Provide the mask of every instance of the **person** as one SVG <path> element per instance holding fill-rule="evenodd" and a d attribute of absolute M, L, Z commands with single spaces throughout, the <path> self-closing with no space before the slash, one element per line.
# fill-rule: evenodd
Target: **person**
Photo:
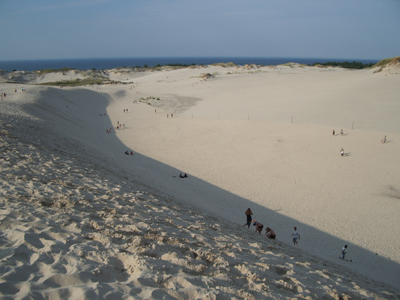
<path fill-rule="evenodd" d="M 134 155 L 133 151 L 130 151 L 130 155 Z"/>
<path fill-rule="evenodd" d="M 126 153 L 124 154 L 129 155 L 129 151 L 128 150 L 124 152 Z"/>
<path fill-rule="evenodd" d="M 264 227 L 262 223 L 258 222 L 255 220 L 251 221 L 253 222 L 253 226 L 256 226 L 256 228 L 255 232 L 258 232 L 261 236 L 261 232 L 263 228 Z"/>
<path fill-rule="evenodd" d="M 246 218 L 247 216 L 247 220 L 246 222 L 243 226 L 243 227 L 247 225 L 249 229 L 251 224 L 252 218 L 252 216 L 253 214 L 250 208 L 248 208 L 245 212 Z"/>
<path fill-rule="evenodd" d="M 332 134 L 335 135 L 335 130 L 333 128 Z"/>
<path fill-rule="evenodd" d="M 300 235 L 298 231 L 297 232 L 297 227 L 294 227 L 293 234 L 292 232 L 293 242 L 295 246 L 297 244 L 298 246 L 298 240 L 300 240 Z"/>
<path fill-rule="evenodd" d="M 276 237 L 276 233 L 269 227 L 267 227 L 266 230 L 266 234 L 265 234 L 267 238 L 271 239 L 275 239 Z"/>
<path fill-rule="evenodd" d="M 183 172 L 181 172 L 179 176 L 181 178 L 187 178 L 187 174 Z"/>
<path fill-rule="evenodd" d="M 343 135 L 343 130 L 342 128 L 340 134 Z"/>
<path fill-rule="evenodd" d="M 381 142 L 382 143 L 386 143 L 387 139 L 385 134 L 383 141 L 382 139 Z"/>
<path fill-rule="evenodd" d="M 340 259 L 344 260 L 345 259 L 345 255 L 347 252 L 346 251 L 348 247 L 348 245 L 345 245 L 342 249 L 342 258 Z"/>
<path fill-rule="evenodd" d="M 344 155 L 344 150 L 345 149 L 341 148 L 340 153 L 343 158 Z"/>

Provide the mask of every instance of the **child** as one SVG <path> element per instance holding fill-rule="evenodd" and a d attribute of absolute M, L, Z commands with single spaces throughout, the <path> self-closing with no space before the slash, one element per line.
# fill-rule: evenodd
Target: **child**
<path fill-rule="evenodd" d="M 342 258 L 340 259 L 344 260 L 345 259 L 345 255 L 347 252 L 346 251 L 348 246 L 346 244 L 342 249 Z"/>
<path fill-rule="evenodd" d="M 276 234 L 271 228 L 267 227 L 266 230 L 266 235 L 265 233 L 266 237 L 268 237 L 270 239 L 274 239 L 276 238 Z"/>
<path fill-rule="evenodd" d="M 298 231 L 297 232 L 297 227 L 294 227 L 294 230 L 292 234 L 294 246 L 295 245 L 297 244 L 298 246 L 298 241 L 296 241 L 300 239 L 300 235 Z"/>
<path fill-rule="evenodd" d="M 258 222 L 255 220 L 252 221 L 254 226 L 256 226 L 256 228 L 255 232 L 258 232 L 261 236 L 261 232 L 263 228 L 263 224 L 259 222 Z"/>

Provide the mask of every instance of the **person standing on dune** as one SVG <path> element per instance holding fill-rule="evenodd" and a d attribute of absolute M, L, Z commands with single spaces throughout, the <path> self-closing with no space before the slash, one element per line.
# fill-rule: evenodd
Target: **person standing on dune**
<path fill-rule="evenodd" d="M 296 228 L 295 226 L 292 234 L 293 240 L 294 245 L 298 245 L 298 240 L 300 240 L 300 234 L 297 230 L 297 226 Z"/>
<path fill-rule="evenodd" d="M 250 208 L 248 208 L 245 213 L 247 218 L 247 220 L 245 224 L 244 223 L 243 227 L 247 225 L 249 229 L 250 227 L 252 219 L 252 216 L 253 214 Z"/>
<path fill-rule="evenodd" d="M 342 255 L 341 259 L 344 260 L 345 258 L 345 254 L 346 256 L 347 251 L 346 251 L 348 247 L 346 244 L 342 249 Z"/>

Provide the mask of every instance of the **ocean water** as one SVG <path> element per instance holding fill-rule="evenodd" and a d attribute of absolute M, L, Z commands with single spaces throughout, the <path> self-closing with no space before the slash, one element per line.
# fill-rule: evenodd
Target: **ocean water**
<path fill-rule="evenodd" d="M 110 69 L 120 67 L 142 67 L 145 65 L 151 67 L 159 65 L 174 64 L 199 65 L 203 64 L 206 65 L 216 63 L 226 63 L 231 62 L 242 66 L 246 64 L 269 65 L 277 65 L 291 62 L 303 64 L 324 63 L 329 61 L 340 62 L 347 61 L 351 62 L 356 61 L 364 63 L 375 63 L 379 60 L 340 59 L 328 58 L 279 58 L 257 57 L 150 57 L 146 58 L 99 58 L 77 59 L 42 60 L 0 61 L 0 70 L 5 70 L 10 72 L 15 70 L 20 71 L 31 71 L 47 69 L 55 69 L 70 68 L 82 70 L 90 70 L 94 69 L 99 70 Z"/>

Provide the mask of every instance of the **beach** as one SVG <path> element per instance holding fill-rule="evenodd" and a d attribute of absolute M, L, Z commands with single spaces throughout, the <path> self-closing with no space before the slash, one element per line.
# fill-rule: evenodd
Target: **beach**
<path fill-rule="evenodd" d="M 399 299 L 400 251 L 395 233 L 400 226 L 400 168 L 399 67 L 357 70 L 289 64 L 276 66 L 209 66 L 136 73 L 128 70 L 109 70 L 106 75 L 117 84 L 61 88 L 35 84 L 76 78 L 77 74 L 48 74 L 24 84 L 0 83 L 0 88 L 8 94 L 1 102 L 1 196 L 0 292 L 9 298 L 200 299 L 331 299 Z M 261 236 L 252 227 L 243 227 L 247 207 L 253 209 L 253 218 L 265 225 Z M 292 227 L 297 227 L 301 237 L 298 246 L 292 244 Z M 276 231 L 276 240 L 268 240 L 264 234 L 266 225 Z M 349 245 L 345 260 L 339 259 L 343 245 Z M 187 172 L 188 178 L 178 178 L 181 172 Z"/>

